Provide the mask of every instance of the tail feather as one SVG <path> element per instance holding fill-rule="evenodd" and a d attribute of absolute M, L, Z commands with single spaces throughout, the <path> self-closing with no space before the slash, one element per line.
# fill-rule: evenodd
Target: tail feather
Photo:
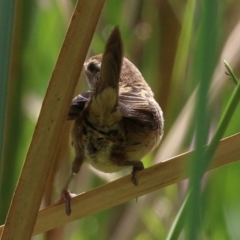
<path fill-rule="evenodd" d="M 115 27 L 112 32 L 106 44 L 105 50 L 102 59 L 100 75 L 99 83 L 98 81 L 96 92 L 99 93 L 103 92 L 107 87 L 111 87 L 115 89 L 118 95 L 119 81 L 119 80 L 121 69 L 123 58 L 123 45 L 120 32 L 118 27 Z"/>
<path fill-rule="evenodd" d="M 110 36 L 108 40 L 103 54 L 101 63 L 100 76 L 95 86 L 94 93 L 90 102 L 89 107 L 89 120 L 94 124 L 101 126 L 111 125 L 121 120 L 121 114 L 117 112 L 119 88 L 119 81 L 121 70 L 123 58 L 123 45 L 120 32 L 118 27 L 115 27 Z"/>

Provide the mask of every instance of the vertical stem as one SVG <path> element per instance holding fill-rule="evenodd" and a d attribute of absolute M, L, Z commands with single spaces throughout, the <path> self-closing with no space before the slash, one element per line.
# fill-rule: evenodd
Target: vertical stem
<path fill-rule="evenodd" d="M 7 1 L 1 1 L 0 4 L 0 183 L 2 182 L 3 170 L 3 146 L 4 138 L 5 118 L 7 98 L 8 84 L 9 72 L 11 55 L 12 35 L 14 15 L 15 0 L 11 0 Z M 0 216 L 4 216 L 4 205 L 2 197 L 3 193 L 2 185 L 0 185 Z M 1 224 L 1 218 L 0 221 Z"/>
<path fill-rule="evenodd" d="M 21 240 L 26 240 L 31 238 L 42 196 L 44 191 L 47 178 L 58 144 L 65 121 L 73 93 L 78 80 L 85 57 L 88 49 L 103 6 L 104 0 L 97 1 L 93 0 L 83 1 L 85 0 L 79 0 L 77 4 L 64 42 L 54 70 L 52 75 L 35 130 L 15 193 L 10 208 L 2 236 L 2 240 L 16 239 Z"/>
<path fill-rule="evenodd" d="M 187 239 L 199 239 L 201 226 L 201 192 L 200 194 L 201 181 L 204 165 L 203 159 L 205 154 L 203 146 L 207 144 L 207 139 L 209 131 L 208 102 L 208 93 L 215 63 L 217 58 L 216 54 L 218 45 L 217 43 L 218 35 L 218 27 L 217 27 L 219 15 L 219 7 L 215 7 L 220 4 L 217 0 L 209 1 L 205 0 L 199 2 L 200 6 L 199 18 L 199 34 L 196 47 L 196 52 L 194 77 L 198 81 L 199 85 L 195 114 L 196 130 L 196 150 L 194 154 L 191 166 L 191 175 L 190 184 L 191 194 L 189 195 L 188 222 L 188 226 Z"/>

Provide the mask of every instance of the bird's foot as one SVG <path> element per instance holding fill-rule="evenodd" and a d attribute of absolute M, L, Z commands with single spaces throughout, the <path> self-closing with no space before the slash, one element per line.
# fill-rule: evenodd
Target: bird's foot
<path fill-rule="evenodd" d="M 57 202 L 59 203 L 65 201 L 65 210 L 67 215 L 70 216 L 71 212 L 71 198 L 75 197 L 77 195 L 75 194 L 70 193 L 70 191 L 68 189 L 64 188 L 61 193 L 61 197 Z"/>
<path fill-rule="evenodd" d="M 138 185 L 138 172 L 144 169 L 144 166 L 142 162 L 140 161 L 135 161 L 133 167 L 132 171 L 132 175 L 131 179 L 132 183 L 136 186 Z"/>

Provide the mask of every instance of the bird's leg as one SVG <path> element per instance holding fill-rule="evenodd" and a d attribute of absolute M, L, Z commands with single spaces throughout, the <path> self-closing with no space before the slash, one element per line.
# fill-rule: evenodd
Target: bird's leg
<path fill-rule="evenodd" d="M 144 169 L 144 167 L 143 163 L 139 160 L 134 160 L 136 161 L 127 161 L 123 164 L 126 166 L 133 166 L 132 171 L 132 175 L 131 180 L 134 185 L 138 185 L 138 178 L 137 176 L 139 171 Z"/>
<path fill-rule="evenodd" d="M 75 196 L 73 193 L 72 195 L 68 189 L 69 185 L 71 181 L 75 175 L 75 173 L 72 173 L 68 180 L 67 181 L 64 188 L 62 189 L 61 196 L 61 200 L 64 200 L 65 202 L 65 207 L 66 211 L 65 209 L 67 215 L 69 216 L 71 213 L 71 198 Z"/>
<path fill-rule="evenodd" d="M 69 190 L 68 189 L 69 185 L 73 178 L 79 171 L 81 167 L 83 160 L 83 158 L 77 157 L 76 156 L 72 164 L 72 171 L 71 175 L 67 181 L 64 188 L 62 189 L 61 196 L 61 200 L 65 200 L 66 210 L 66 214 L 69 216 L 71 213 L 71 198 L 76 195 L 75 194 L 71 194 Z"/>

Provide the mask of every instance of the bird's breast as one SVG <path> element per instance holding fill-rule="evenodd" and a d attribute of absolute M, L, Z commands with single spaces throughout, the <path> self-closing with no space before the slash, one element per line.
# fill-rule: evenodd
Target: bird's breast
<path fill-rule="evenodd" d="M 119 171 L 124 167 L 119 166 L 113 161 L 112 156 L 114 149 L 119 148 L 124 142 L 124 135 L 121 130 L 121 126 L 117 127 L 115 126 L 113 130 L 110 129 L 106 132 L 104 132 L 104 129 L 97 128 L 91 123 L 86 119 L 81 122 L 81 124 L 75 123 L 72 134 L 73 143 L 76 153 L 84 152 L 84 162 L 91 164 L 95 168 L 103 172 L 107 172 L 109 173 Z"/>
<path fill-rule="evenodd" d="M 83 153 L 84 157 L 84 161 L 100 171 L 109 173 L 116 172 L 126 167 L 124 164 L 127 161 L 131 161 L 140 160 L 157 146 L 160 140 L 159 130 L 153 131 L 147 131 L 144 127 L 133 121 L 120 122 L 117 128 L 115 125 L 114 130 L 111 130 L 105 132 L 96 127 L 86 120 L 82 120 L 81 124 L 75 123 L 72 134 L 74 147 L 77 154 L 81 155 Z"/>

